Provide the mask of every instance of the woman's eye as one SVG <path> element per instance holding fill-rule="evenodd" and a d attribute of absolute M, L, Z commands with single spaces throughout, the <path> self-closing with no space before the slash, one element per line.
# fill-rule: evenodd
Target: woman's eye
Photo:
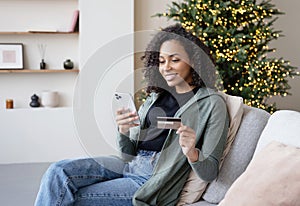
<path fill-rule="evenodd" d="M 159 64 L 161 64 L 165 63 L 165 60 L 159 60 Z"/>
<path fill-rule="evenodd" d="M 179 62 L 181 60 L 177 59 L 172 59 L 172 62 Z"/>

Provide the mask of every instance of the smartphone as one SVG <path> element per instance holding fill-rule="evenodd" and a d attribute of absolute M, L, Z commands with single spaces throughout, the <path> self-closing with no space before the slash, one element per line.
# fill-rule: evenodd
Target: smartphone
<path fill-rule="evenodd" d="M 114 97 L 114 107 L 115 109 L 119 109 L 122 108 L 127 109 L 131 112 L 136 112 L 138 114 L 133 100 L 133 96 L 129 93 L 117 92 L 115 92 Z M 138 120 L 140 119 L 136 120 L 132 123 L 139 124 L 140 124 L 140 120 Z"/>

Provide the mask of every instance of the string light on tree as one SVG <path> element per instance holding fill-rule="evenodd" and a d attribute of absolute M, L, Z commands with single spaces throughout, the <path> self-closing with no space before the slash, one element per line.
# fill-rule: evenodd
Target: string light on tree
<path fill-rule="evenodd" d="M 228 1 L 216 0 L 182 0 L 182 3 L 173 2 L 168 7 L 168 12 L 156 14 L 156 16 L 171 19 L 182 24 L 182 26 L 196 35 L 211 49 L 212 53 L 216 60 L 218 74 L 220 78 L 219 83 L 223 82 L 224 92 L 229 94 L 243 96 L 245 104 L 264 109 L 273 113 L 276 109 L 276 105 L 267 103 L 268 99 L 273 96 L 285 96 L 290 95 L 289 90 L 288 78 L 293 78 L 300 75 L 296 70 L 297 68 L 290 65 L 289 62 L 281 58 L 279 59 L 268 57 L 268 53 L 277 51 L 275 48 L 269 48 L 269 42 L 278 39 L 281 35 L 281 31 L 274 30 L 273 25 L 277 18 L 276 15 L 283 15 L 270 0 L 264 0 L 259 3 L 255 0 L 232 0 Z"/>

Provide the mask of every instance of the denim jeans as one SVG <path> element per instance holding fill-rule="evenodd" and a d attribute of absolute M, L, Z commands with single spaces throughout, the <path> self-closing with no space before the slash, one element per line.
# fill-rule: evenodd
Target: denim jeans
<path fill-rule="evenodd" d="M 105 157 L 69 160 L 63 160 L 52 164 L 43 176 L 35 204 L 35 206 L 102 206 L 123 206 L 132 205 L 132 198 L 134 194 L 151 176 L 155 165 L 158 159 L 160 153 L 158 153 L 151 151 L 140 150 L 135 158 L 131 162 L 127 163 L 116 157 Z"/>

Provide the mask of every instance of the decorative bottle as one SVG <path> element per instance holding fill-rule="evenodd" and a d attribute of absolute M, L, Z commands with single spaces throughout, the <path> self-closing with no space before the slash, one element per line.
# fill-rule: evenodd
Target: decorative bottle
<path fill-rule="evenodd" d="M 46 69 L 46 62 L 45 64 L 44 59 L 42 59 L 40 63 L 40 69 L 42 70 Z"/>

